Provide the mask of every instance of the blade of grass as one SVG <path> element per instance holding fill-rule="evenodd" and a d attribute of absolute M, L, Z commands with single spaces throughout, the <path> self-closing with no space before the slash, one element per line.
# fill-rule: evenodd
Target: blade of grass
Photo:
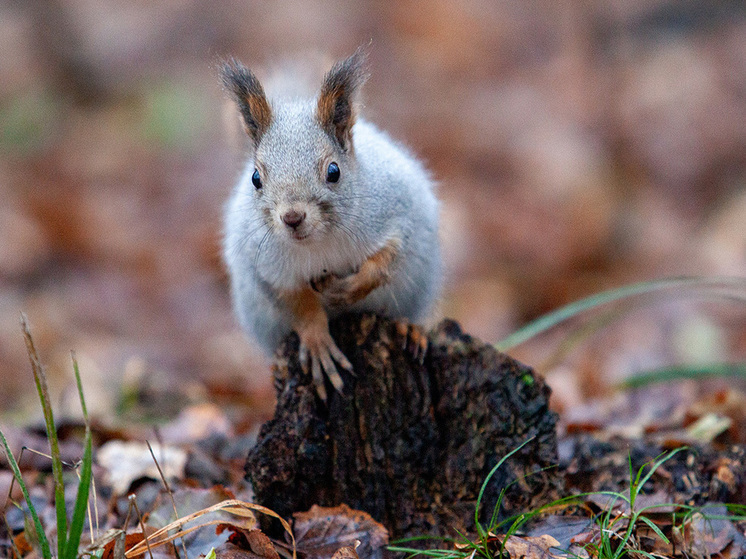
<path fill-rule="evenodd" d="M 638 519 L 644 523 L 666 544 L 670 544 L 670 541 L 660 529 L 653 521 L 648 518 L 644 516 L 639 516 Z"/>
<path fill-rule="evenodd" d="M 421 535 L 398 539 L 391 542 L 392 545 L 397 545 L 404 544 L 409 542 L 422 541 L 435 541 L 433 540 L 441 541 L 445 543 L 449 543 L 454 544 L 459 543 L 457 539 L 445 536 Z"/>
<path fill-rule="evenodd" d="M 52 465 L 54 484 L 54 493 L 57 527 L 57 543 L 58 557 L 63 557 L 66 545 L 66 537 L 68 532 L 64 490 L 63 472 L 58 441 L 45 374 L 37 351 L 30 332 L 26 315 L 21 312 L 21 325 L 31 365 L 35 383 L 45 419 L 45 423 L 52 459 Z"/>
<path fill-rule="evenodd" d="M 648 309 L 653 305 L 662 301 L 664 296 L 670 298 L 678 293 L 664 294 L 653 292 L 639 295 L 619 302 L 608 311 L 599 312 L 599 316 L 591 318 L 584 324 L 571 328 L 567 334 L 541 365 L 537 366 L 537 370 L 548 370 L 553 368 L 562 361 L 578 346 L 589 339 L 592 335 L 621 320 L 631 313 L 641 308 Z M 718 288 L 706 290 L 692 294 L 705 299 L 715 299 L 724 302 L 733 301 L 737 303 L 746 302 L 746 293 L 740 294 Z"/>
<path fill-rule="evenodd" d="M 532 436 L 527 439 L 500 459 L 496 465 L 494 466 L 485 479 L 480 489 L 478 496 L 475 513 L 475 522 L 478 522 L 478 516 L 482 498 L 488 484 L 490 480 L 503 463 L 504 463 L 512 456 L 518 452 L 529 443 L 536 438 Z"/>
<path fill-rule="evenodd" d="M 471 553 L 471 551 L 465 552 L 461 550 L 441 549 L 430 549 L 430 550 L 391 545 L 386 547 L 388 551 L 397 552 L 409 553 L 413 555 L 426 555 L 436 557 L 444 557 L 458 555 L 462 556 Z"/>
<path fill-rule="evenodd" d="M 601 292 L 580 300 L 570 303 L 531 322 L 495 344 L 495 348 L 504 352 L 540 334 L 566 320 L 588 310 L 613 302 L 639 295 L 679 288 L 735 289 L 746 292 L 746 278 L 730 277 L 703 278 L 697 277 L 680 277 L 653 281 L 645 281 Z M 746 301 L 746 294 L 735 298 L 740 301 Z"/>
<path fill-rule="evenodd" d="M 680 380 L 709 378 L 716 377 L 720 378 L 733 377 L 746 378 L 746 363 L 714 363 L 706 365 L 678 365 L 656 369 L 632 376 L 619 383 L 616 387 L 624 389 L 638 388 L 653 384 L 670 382 Z"/>
<path fill-rule="evenodd" d="M 32 517 L 38 540 L 42 549 L 42 554 L 45 559 L 51 559 L 52 555 L 50 546 L 45 534 L 40 520 L 30 497 L 27 486 L 23 480 L 19 466 L 14 456 L 9 447 L 7 440 L 1 430 L 0 433 L 0 438 L 9 464 L 16 480 L 20 487 Z"/>
<path fill-rule="evenodd" d="M 482 498 L 490 480 L 503 463 L 529 443 L 535 437 L 531 437 L 525 441 L 500 459 L 495 466 L 494 466 L 486 477 L 479 491 L 475 509 L 475 524 L 481 536 L 484 531 L 479 522 L 479 510 L 480 512 Z M 499 506 L 499 502 L 498 504 L 495 506 Z"/>
<path fill-rule="evenodd" d="M 646 463 L 635 472 L 632 463 L 631 452 L 628 452 L 628 469 L 630 481 L 629 492 L 629 499 L 628 501 L 630 512 L 634 512 L 634 506 L 637 495 L 639 491 L 640 481 Z"/>
<path fill-rule="evenodd" d="M 70 530 L 67 539 L 63 559 L 75 559 L 78 554 L 78 550 L 85 522 L 86 513 L 88 506 L 88 500 L 92 475 L 92 445 L 90 428 L 86 423 L 86 429 L 84 441 L 84 454 L 82 460 L 80 478 L 73 514 L 70 525 Z"/>
<path fill-rule="evenodd" d="M 650 469 L 646 475 L 640 479 L 637 485 L 639 490 L 648 481 L 659 467 L 664 463 L 669 460 L 675 455 L 679 452 L 687 449 L 689 447 L 680 447 L 670 451 L 663 454 L 657 459 L 653 463 Z M 640 468 L 640 472 L 643 470 Z M 639 472 L 638 477 L 639 479 Z"/>
<path fill-rule="evenodd" d="M 78 554 L 78 549 L 85 521 L 85 517 L 88 506 L 88 500 L 92 475 L 92 439 L 89 419 L 77 360 L 74 353 L 71 354 L 72 362 L 85 425 L 84 446 L 84 454 L 82 459 L 80 479 L 72 519 L 70 525 L 70 531 L 66 543 L 62 559 L 75 559 Z"/>

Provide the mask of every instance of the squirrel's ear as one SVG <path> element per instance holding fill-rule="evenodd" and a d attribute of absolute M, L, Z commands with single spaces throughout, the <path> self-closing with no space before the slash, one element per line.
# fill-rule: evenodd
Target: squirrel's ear
<path fill-rule="evenodd" d="M 246 131 L 251 138 L 255 146 L 259 143 L 260 138 L 270 126 L 272 116 L 270 107 L 261 84 L 254 74 L 242 64 L 232 58 L 221 65 L 221 77 L 223 85 L 232 95 L 240 110 Z"/>
<path fill-rule="evenodd" d="M 355 120 L 355 109 L 354 105 L 357 91 L 367 78 L 366 68 L 367 54 L 361 46 L 352 56 L 335 64 L 325 77 L 317 104 L 317 118 L 322 127 L 335 138 L 343 149 L 347 149 L 351 144 L 351 130 Z"/>

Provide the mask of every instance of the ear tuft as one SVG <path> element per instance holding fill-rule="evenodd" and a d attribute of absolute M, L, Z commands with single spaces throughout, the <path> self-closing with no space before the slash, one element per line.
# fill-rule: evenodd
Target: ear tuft
<path fill-rule="evenodd" d="M 236 59 L 232 58 L 221 65 L 221 80 L 224 87 L 232 96 L 239 107 L 246 131 L 256 146 L 263 135 L 270 126 L 272 115 L 270 107 L 261 84 L 253 73 Z"/>
<path fill-rule="evenodd" d="M 317 118 L 323 129 L 333 136 L 343 149 L 348 149 L 351 144 L 351 130 L 355 120 L 355 103 L 358 90 L 368 78 L 366 69 L 367 55 L 366 51 L 360 46 L 352 56 L 335 64 L 325 77 L 317 104 Z"/>

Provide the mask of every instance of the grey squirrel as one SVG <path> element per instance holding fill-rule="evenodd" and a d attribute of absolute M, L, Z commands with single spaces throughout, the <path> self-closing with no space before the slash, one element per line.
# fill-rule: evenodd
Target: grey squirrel
<path fill-rule="evenodd" d="M 367 78 L 365 52 L 359 48 L 352 56 L 335 64 L 325 77 L 316 99 L 268 98 L 255 74 L 233 58 L 222 65 L 222 83 L 237 104 L 250 145 L 248 161 L 226 208 L 224 254 L 229 272 L 233 303 L 241 325 L 270 355 L 292 329 L 300 336 L 300 362 L 306 374 L 310 371 L 320 399 L 327 400 L 323 372 L 340 392 L 344 385 L 334 363 L 351 372 L 352 366 L 329 334 L 328 318 L 346 311 L 369 311 L 414 322 L 422 321 L 432 310 L 440 291 L 442 275 L 438 230 L 438 205 L 431 178 L 417 159 L 375 127 L 357 116 L 358 91 Z M 409 331 L 415 356 L 424 354 L 424 336 Z"/>

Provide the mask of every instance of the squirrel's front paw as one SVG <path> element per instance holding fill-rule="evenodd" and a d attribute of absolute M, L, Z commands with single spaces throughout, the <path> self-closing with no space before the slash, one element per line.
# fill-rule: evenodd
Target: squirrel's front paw
<path fill-rule="evenodd" d="M 321 294 L 322 299 L 325 305 L 332 307 L 347 307 L 366 297 L 374 287 L 367 284 L 361 278 L 359 274 L 353 274 L 342 277 L 331 274 L 312 281 L 312 287 Z"/>
<path fill-rule="evenodd" d="M 329 289 L 334 283 L 340 279 L 340 277 L 334 274 L 326 274 L 326 275 L 315 278 L 310 281 L 310 285 L 312 289 L 318 293 L 323 294 L 325 290 Z"/>
<path fill-rule="evenodd" d="M 350 362 L 337 346 L 328 331 L 320 332 L 312 331 L 298 332 L 301 339 L 299 354 L 301 366 L 307 375 L 310 369 L 317 393 L 322 401 L 326 402 L 327 396 L 323 374 L 325 373 L 334 387 L 338 392 L 342 391 L 344 384 L 336 368 L 335 361 L 345 370 L 353 373 L 353 368 Z"/>

